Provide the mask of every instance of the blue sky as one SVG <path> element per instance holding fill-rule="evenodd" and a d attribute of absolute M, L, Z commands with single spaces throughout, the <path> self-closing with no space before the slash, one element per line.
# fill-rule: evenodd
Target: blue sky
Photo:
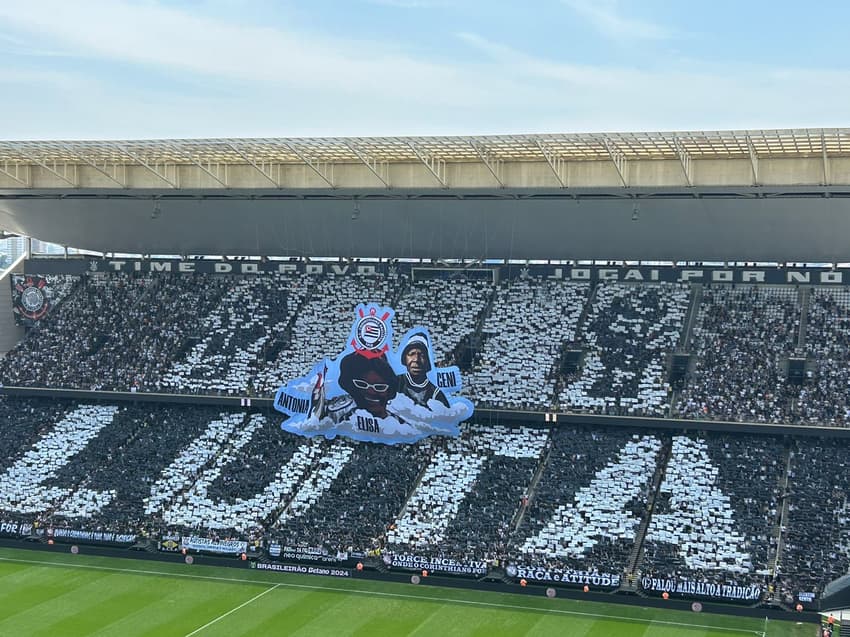
<path fill-rule="evenodd" d="M 35 0 L 0 3 L 0 114 L 3 139 L 73 139 L 429 135 L 686 130 L 847 126 L 850 109 L 850 48 L 846 36 L 850 2 L 684 1 L 542 0 L 535 2 L 484 2 L 476 0 L 338 0 L 287 1 L 185 0 L 181 2 L 118 0 Z"/>

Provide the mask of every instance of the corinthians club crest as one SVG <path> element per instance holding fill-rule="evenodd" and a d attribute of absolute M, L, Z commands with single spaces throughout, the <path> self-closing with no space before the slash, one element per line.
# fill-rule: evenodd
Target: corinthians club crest
<path fill-rule="evenodd" d="M 27 319 L 34 322 L 42 319 L 49 309 L 49 299 L 46 292 L 47 282 L 44 277 L 29 275 L 14 283 L 15 296 L 13 310 L 23 319 Z"/>
<path fill-rule="evenodd" d="M 456 366 L 436 367 L 429 332 L 425 327 L 414 327 L 401 338 L 397 349 L 393 349 L 393 309 L 375 304 L 360 304 L 355 309 L 353 323 L 342 352 L 334 358 L 326 358 L 318 363 L 309 375 L 291 381 L 277 391 L 274 407 L 289 417 L 281 424 L 284 430 L 309 437 L 320 435 L 331 438 L 341 435 L 357 440 L 394 444 L 414 442 L 430 435 L 459 435 L 459 423 L 473 415 L 473 406 L 469 400 L 454 395 L 461 389 L 460 371 Z"/>

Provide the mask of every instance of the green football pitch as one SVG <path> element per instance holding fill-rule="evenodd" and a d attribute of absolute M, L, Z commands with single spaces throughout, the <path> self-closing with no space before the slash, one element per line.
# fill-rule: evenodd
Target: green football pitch
<path fill-rule="evenodd" d="M 0 635 L 5 637 L 136 636 L 274 636 L 279 635 L 392 637 L 405 635 L 482 636 L 676 637 L 811 637 L 817 634 L 816 625 L 782 622 L 564 599 L 493 593 L 428 586 L 316 577 L 201 566 L 22 550 L 0 549 Z"/>

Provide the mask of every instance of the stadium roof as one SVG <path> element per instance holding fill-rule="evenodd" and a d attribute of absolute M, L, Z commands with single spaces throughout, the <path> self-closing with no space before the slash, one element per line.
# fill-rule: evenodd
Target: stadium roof
<path fill-rule="evenodd" d="M 820 168 L 816 178 L 797 172 L 792 184 L 848 183 L 842 178 L 836 182 L 829 173 L 828 163 L 831 158 L 850 157 L 850 128 L 717 131 L 550 134 L 479 136 L 307 138 L 87 141 L 0 141 L 0 187 L 191 187 L 230 188 L 252 187 L 303 188 L 328 187 L 435 187 L 450 188 L 555 186 L 560 187 L 586 187 L 664 185 L 712 185 L 778 183 L 773 177 L 759 178 L 759 159 L 816 159 Z M 694 175 L 693 164 L 705 160 L 746 160 L 734 176 Z M 676 175 L 646 177 L 643 168 L 628 173 L 629 163 L 666 161 L 676 164 Z M 506 165 L 537 161 L 546 172 L 546 184 L 538 174 L 528 183 L 508 172 Z M 610 174 L 591 176 L 569 173 L 570 162 L 608 162 Z M 392 175 L 393 164 L 415 164 L 423 170 L 417 177 Z M 313 179 L 294 182 L 283 173 L 293 165 L 307 168 Z M 485 169 L 478 173 L 446 170 L 449 165 L 476 163 Z M 147 184 L 127 175 L 127 166 L 144 171 L 155 180 Z M 362 174 L 335 175 L 333 167 L 347 164 L 361 167 Z M 197 174 L 179 179 L 177 167 L 192 167 Z M 250 169 L 250 177 L 227 168 L 236 166 Z M 27 166 L 44 176 L 33 175 Z"/>
<path fill-rule="evenodd" d="M 589 259 L 601 260 L 850 262 L 846 238 L 850 233 L 850 129 L 749 130 L 745 131 L 514 135 L 457 137 L 319 138 L 99 141 L 0 141 L 0 229 L 61 244 L 98 251 L 150 254 L 216 254 L 319 257 Z"/>
<path fill-rule="evenodd" d="M 626 159 L 677 159 L 683 152 L 694 158 L 748 158 L 752 155 L 787 158 L 821 156 L 850 156 L 850 129 L 804 129 L 674 132 L 598 133 L 475 136 L 309 138 L 199 139 L 104 141 L 0 141 L 0 161 L 21 163 L 43 161 L 139 163 L 140 159 L 155 163 L 221 163 L 244 164 L 247 158 L 263 162 L 301 163 L 305 157 L 324 162 L 359 162 L 364 155 L 378 162 L 403 162 L 420 161 L 423 155 L 449 161 L 482 161 L 482 154 L 507 161 L 541 161 L 551 154 L 569 161 L 608 159 L 612 153 L 621 154 Z"/>

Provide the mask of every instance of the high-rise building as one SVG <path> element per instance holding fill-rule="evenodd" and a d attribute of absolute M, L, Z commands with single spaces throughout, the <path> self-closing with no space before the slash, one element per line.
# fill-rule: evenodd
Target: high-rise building
<path fill-rule="evenodd" d="M 0 251 L 6 254 L 10 262 L 12 262 L 20 256 L 26 253 L 27 247 L 27 237 L 13 237 L 0 241 Z"/>

